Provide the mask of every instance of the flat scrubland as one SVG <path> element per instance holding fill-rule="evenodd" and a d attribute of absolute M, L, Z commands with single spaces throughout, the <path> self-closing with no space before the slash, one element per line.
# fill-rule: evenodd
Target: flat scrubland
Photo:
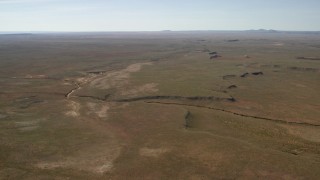
<path fill-rule="evenodd" d="M 140 33 L 88 33 L 0 35 L 0 179 L 198 179 L 320 179 L 320 60 L 320 34 L 232 32 L 142 32 Z"/>

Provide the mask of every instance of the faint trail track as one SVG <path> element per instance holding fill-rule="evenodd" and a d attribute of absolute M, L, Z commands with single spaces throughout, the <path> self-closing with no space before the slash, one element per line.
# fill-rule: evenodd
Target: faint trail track
<path fill-rule="evenodd" d="M 0 94 L 44 94 L 51 95 L 62 96 L 66 96 L 66 94 L 61 92 L 0 92 Z"/>
<path fill-rule="evenodd" d="M 284 124 L 301 125 L 307 126 L 320 127 L 320 124 L 314 124 L 302 122 L 292 122 L 280 119 L 276 119 L 264 117 L 255 116 L 238 113 L 223 109 L 210 107 L 198 105 L 193 105 L 180 103 L 162 102 L 151 101 L 145 103 L 154 104 L 172 105 L 185 106 L 200 108 L 208 109 L 212 110 L 219 111 L 231 114 L 238 116 L 251 118 L 263 120 L 271 121 Z"/>
<path fill-rule="evenodd" d="M 81 88 L 80 84 L 76 82 L 73 83 L 77 86 L 75 88 L 71 90 L 66 94 L 65 95 L 66 98 L 69 98 L 73 93 Z"/>
<path fill-rule="evenodd" d="M 107 102 L 107 100 L 110 95 L 110 94 L 106 95 L 105 94 L 104 98 L 93 96 L 87 95 L 83 95 L 75 96 L 73 97 L 84 98 L 88 98 L 100 101 Z"/>
<path fill-rule="evenodd" d="M 163 99 L 166 100 L 194 100 L 199 101 L 203 100 L 212 101 L 224 101 L 233 102 L 237 101 L 233 98 L 225 98 L 210 96 L 193 96 L 189 97 L 179 96 L 145 96 L 141 97 L 137 97 L 133 98 L 123 99 L 114 100 L 114 101 L 119 102 L 131 102 L 145 100 Z"/>
<path fill-rule="evenodd" d="M 109 94 L 104 96 L 104 98 L 93 96 L 82 95 L 78 96 L 74 96 L 74 97 L 85 98 L 89 98 L 101 101 L 110 102 L 131 102 L 147 100 L 159 100 L 157 99 L 164 100 L 182 100 L 201 101 L 221 101 L 232 102 L 236 102 L 236 101 L 233 97 L 227 98 L 218 97 L 212 96 L 147 96 L 137 97 L 122 99 L 108 100 L 108 97 L 110 96 Z"/>

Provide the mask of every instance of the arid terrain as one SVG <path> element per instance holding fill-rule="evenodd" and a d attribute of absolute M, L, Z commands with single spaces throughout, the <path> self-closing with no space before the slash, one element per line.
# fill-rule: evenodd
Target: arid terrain
<path fill-rule="evenodd" d="M 103 33 L 57 33 L 0 35 L 0 179 L 174 179 L 207 180 L 214 179 L 320 179 L 320 35 L 316 33 L 258 32 L 218 32 L 213 31 L 193 32 L 167 32 Z"/>

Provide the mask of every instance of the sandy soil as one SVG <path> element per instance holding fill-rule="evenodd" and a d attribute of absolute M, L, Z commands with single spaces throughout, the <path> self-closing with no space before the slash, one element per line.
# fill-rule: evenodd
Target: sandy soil
<path fill-rule="evenodd" d="M 113 72 L 107 73 L 96 79 L 91 82 L 90 81 L 90 86 L 100 89 L 104 89 L 117 88 L 122 86 L 128 83 L 128 79 L 129 79 L 131 73 L 137 72 L 141 70 L 141 68 L 145 65 L 152 65 L 152 63 L 137 63 L 135 64 L 129 65 L 127 68 L 119 71 L 115 71 Z"/>
<path fill-rule="evenodd" d="M 121 95 L 126 96 L 132 96 L 142 93 L 151 93 L 158 92 L 157 86 L 159 85 L 155 83 L 149 83 L 141 86 L 138 86 L 128 90 L 123 90 L 121 91 Z"/>
<path fill-rule="evenodd" d="M 80 103 L 70 100 L 68 101 L 67 102 L 67 106 L 69 110 L 66 113 L 65 111 L 65 115 L 72 117 L 78 117 L 80 114 Z"/>
<path fill-rule="evenodd" d="M 100 118 L 105 118 L 107 117 L 107 113 L 110 108 L 111 104 L 112 103 L 102 103 L 104 104 L 99 103 L 95 103 L 89 102 L 88 104 L 87 102 L 88 109 L 89 107 L 89 112 L 86 114 L 90 115 L 94 115 L 93 114 Z"/>
<path fill-rule="evenodd" d="M 31 131 L 36 129 L 39 128 L 39 121 L 40 123 L 41 119 L 35 119 L 37 120 L 25 121 L 15 122 L 15 123 L 19 130 L 23 132 L 27 131 Z"/>
<path fill-rule="evenodd" d="M 165 153 L 171 151 L 167 148 L 148 148 L 144 147 L 146 148 L 141 148 L 139 152 L 139 153 L 141 156 L 152 157 L 157 157 Z"/>
<path fill-rule="evenodd" d="M 320 143 L 320 132 L 318 128 L 314 127 L 305 127 L 297 126 L 281 125 L 286 128 L 288 132 L 289 133 L 296 136 L 300 137 L 306 140 L 315 142 Z"/>
<path fill-rule="evenodd" d="M 118 71 L 97 75 L 90 75 L 86 77 L 79 78 L 75 80 L 76 88 L 69 93 L 66 105 L 68 109 L 65 113 L 66 116 L 80 118 L 81 110 L 86 112 L 87 117 L 108 118 L 108 112 L 111 107 L 117 108 L 117 106 L 111 103 L 103 102 L 89 102 L 83 105 L 72 99 L 71 101 L 72 94 L 83 87 L 85 84 L 95 88 L 105 89 L 121 87 L 129 82 L 130 73 L 137 72 L 145 65 L 151 65 L 151 63 L 138 63 L 130 65 L 125 69 Z M 88 171 L 99 174 L 103 174 L 112 170 L 113 166 L 113 161 L 119 156 L 121 148 L 111 134 L 110 138 L 105 140 L 106 144 L 100 144 L 92 146 L 86 146 L 80 149 L 73 155 L 54 161 L 45 161 L 37 163 L 35 166 L 42 169 L 70 168 L 79 170 Z M 130 95 L 142 92 L 157 92 L 156 85 L 158 84 L 150 83 L 130 90 L 122 93 L 125 94 Z M 168 149 L 153 149 L 143 148 L 140 152 L 142 156 L 155 157 L 160 155 L 168 151 Z"/>
<path fill-rule="evenodd" d="M 57 161 L 40 162 L 34 165 L 38 168 L 45 169 L 67 168 L 70 168 L 84 171 L 88 171 L 93 173 L 102 174 L 111 171 L 113 167 L 113 162 L 118 156 L 120 152 L 120 148 L 115 141 L 111 139 L 106 140 L 108 143 L 96 145 L 97 146 L 91 146 L 83 148 L 78 151 L 73 155 L 68 157 L 64 157 Z"/>

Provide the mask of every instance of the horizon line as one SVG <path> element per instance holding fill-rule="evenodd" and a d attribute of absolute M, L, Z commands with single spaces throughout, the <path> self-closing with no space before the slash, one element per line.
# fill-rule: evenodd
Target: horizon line
<path fill-rule="evenodd" d="M 134 33 L 145 32 L 206 32 L 210 31 L 221 32 L 245 32 L 249 31 L 260 32 L 275 32 L 273 33 L 280 32 L 320 32 L 320 30 L 286 30 L 266 29 L 257 29 L 237 30 L 171 30 L 167 29 L 169 30 L 110 30 L 112 31 L 104 30 L 93 30 L 89 31 L 83 30 L 85 31 L 75 31 L 67 30 L 63 31 L 55 30 L 30 30 L 32 31 L 21 30 L 15 31 L 17 30 L 3 31 L 0 30 L 0 34 L 9 33 L 16 33 L 14 34 L 21 33 L 30 34 L 35 33 L 33 34 L 50 33 L 123 33 L 130 32 Z"/>

